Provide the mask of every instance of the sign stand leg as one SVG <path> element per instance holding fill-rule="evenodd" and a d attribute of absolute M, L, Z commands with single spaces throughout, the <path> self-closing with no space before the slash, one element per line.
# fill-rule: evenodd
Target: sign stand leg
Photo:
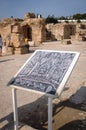
<path fill-rule="evenodd" d="M 18 130 L 18 116 L 17 103 L 16 90 L 15 88 L 12 88 L 12 92 L 13 104 L 14 117 L 14 130 Z"/>
<path fill-rule="evenodd" d="M 52 98 L 50 97 L 48 97 L 48 130 L 52 130 Z"/>

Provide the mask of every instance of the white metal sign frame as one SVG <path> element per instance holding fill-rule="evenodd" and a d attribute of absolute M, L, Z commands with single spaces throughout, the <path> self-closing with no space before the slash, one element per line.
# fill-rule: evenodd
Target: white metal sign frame
<path fill-rule="evenodd" d="M 79 52 L 67 51 L 63 51 L 47 50 L 36 50 L 32 55 L 20 69 L 14 77 L 13 79 L 15 79 L 17 76 L 21 71 L 33 57 L 34 55 L 35 57 L 36 53 L 40 51 L 40 52 L 44 52 L 51 53 L 49 52 L 56 53 L 54 52 L 58 53 L 65 54 L 63 53 L 74 54 L 74 56 L 71 63 L 68 68 L 68 69 L 65 74 L 62 80 L 57 89 L 55 94 L 52 94 L 39 91 L 32 89 L 27 88 L 19 86 L 13 85 L 9 83 L 9 84 L 12 88 L 13 105 L 14 115 L 14 124 L 15 130 L 18 130 L 18 118 L 17 103 L 16 90 L 18 89 L 27 91 L 32 92 L 38 93 L 44 95 L 42 94 L 46 94 L 48 97 L 48 130 L 52 130 L 52 98 L 55 97 L 59 97 L 61 94 L 68 79 L 78 59 L 80 54 Z"/>

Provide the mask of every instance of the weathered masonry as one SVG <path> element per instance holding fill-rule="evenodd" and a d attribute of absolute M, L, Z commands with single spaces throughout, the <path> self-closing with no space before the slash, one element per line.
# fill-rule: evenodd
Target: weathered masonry
<path fill-rule="evenodd" d="M 80 40 L 86 40 L 86 23 L 66 23 L 48 24 L 46 26 L 45 19 L 40 16 L 39 14 L 37 18 L 34 13 L 26 13 L 24 17 L 24 19 L 12 18 L 14 17 L 3 19 L 0 23 L 0 36 L 2 37 L 3 45 L 4 46 L 6 47 L 5 52 L 5 53 L 14 54 L 19 54 L 28 53 L 29 51 L 28 42 L 29 40 L 29 43 L 34 43 L 34 46 L 38 46 L 43 42 L 48 41 L 61 40 L 65 39 Z"/>
<path fill-rule="evenodd" d="M 8 53 L 18 53 L 23 54 L 21 53 L 26 53 L 28 52 L 28 48 L 25 42 L 25 39 L 28 39 L 28 41 L 34 41 L 36 47 L 37 46 L 42 42 L 45 41 L 46 36 L 45 35 L 45 23 L 43 18 L 35 18 L 35 15 L 32 13 L 27 13 L 22 21 L 22 19 L 20 19 L 8 18 L 3 20 L 0 24 L 0 33 L 2 37 L 3 43 L 3 45 L 6 45 Z"/>
<path fill-rule="evenodd" d="M 46 27 L 46 40 L 61 40 L 65 39 L 80 40 L 84 40 L 83 37 L 86 36 L 86 23 L 82 24 L 84 23 L 58 23 L 56 24 L 47 24 Z"/>

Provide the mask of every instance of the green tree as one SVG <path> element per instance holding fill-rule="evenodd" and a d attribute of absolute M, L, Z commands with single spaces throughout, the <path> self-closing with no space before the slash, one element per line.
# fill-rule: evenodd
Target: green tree
<path fill-rule="evenodd" d="M 82 13 L 82 18 L 85 19 L 86 19 L 86 13 L 84 13 L 83 15 Z"/>
<path fill-rule="evenodd" d="M 58 18 L 61 20 L 67 20 L 67 17 L 62 16 Z"/>
<path fill-rule="evenodd" d="M 51 17 L 49 14 L 48 16 L 45 20 L 46 24 L 51 23 L 55 23 L 53 24 L 58 23 L 57 17 L 56 19 L 53 14 Z"/>
<path fill-rule="evenodd" d="M 86 13 L 82 14 L 78 13 L 73 15 L 73 19 L 77 20 L 82 19 L 86 19 Z"/>

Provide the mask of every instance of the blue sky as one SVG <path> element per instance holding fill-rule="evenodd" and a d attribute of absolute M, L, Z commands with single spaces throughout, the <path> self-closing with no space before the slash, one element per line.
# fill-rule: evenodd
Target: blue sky
<path fill-rule="evenodd" d="M 44 17 L 47 17 L 49 15 L 54 15 L 56 17 L 64 16 L 68 16 L 78 13 L 86 13 L 86 0 L 0 0 L 0 19 L 4 18 L 8 18 L 12 16 L 16 18 L 24 18 L 25 13 L 30 12 L 34 12 L 36 14 L 40 14 Z"/>

